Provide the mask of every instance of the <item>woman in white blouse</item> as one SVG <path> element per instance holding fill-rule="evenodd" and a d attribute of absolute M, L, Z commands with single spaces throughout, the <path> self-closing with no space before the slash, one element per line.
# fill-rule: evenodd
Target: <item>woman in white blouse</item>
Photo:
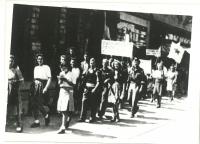
<path fill-rule="evenodd" d="M 74 83 L 75 85 L 73 78 L 72 71 L 71 73 L 70 69 L 69 65 L 62 65 L 61 67 L 61 71 L 58 77 L 58 84 L 60 85 L 60 89 L 59 96 L 57 104 L 57 111 L 62 113 L 62 123 L 60 128 L 58 132 L 58 134 L 62 134 L 65 133 L 65 129 L 67 129 L 71 120 L 72 113 L 74 110 L 74 104 L 73 91 Z"/>

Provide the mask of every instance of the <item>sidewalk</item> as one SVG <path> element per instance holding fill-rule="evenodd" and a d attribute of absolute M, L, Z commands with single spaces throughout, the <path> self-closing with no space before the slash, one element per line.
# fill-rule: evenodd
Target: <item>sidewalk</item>
<path fill-rule="evenodd" d="M 187 111 L 187 98 L 176 98 L 171 102 L 168 97 L 162 97 L 162 104 L 161 108 L 156 108 L 156 104 L 150 102 L 150 99 L 142 100 L 139 103 L 140 108 L 135 118 L 130 118 L 130 107 L 126 102 L 125 108 L 120 110 L 120 117 L 121 121 L 118 123 L 111 123 L 110 121 L 112 114 L 112 109 L 108 108 L 105 115 L 108 118 L 91 124 L 86 121 L 85 123 L 77 123 L 78 116 L 74 116 L 68 130 L 67 129 L 66 134 L 58 135 L 57 131 L 59 128 L 61 122 L 61 118 L 57 115 L 51 117 L 51 122 L 49 127 L 44 127 L 44 122 L 41 118 L 41 127 L 33 129 L 29 126 L 33 122 L 33 118 L 29 117 L 24 117 L 24 132 L 20 134 L 14 133 L 14 127 L 10 126 L 7 128 L 6 137 L 6 141 L 31 141 L 54 142 L 79 142 L 114 143 L 118 142 L 127 143 L 177 143 L 181 142 L 182 143 L 190 142 L 184 139 L 190 138 L 187 131 L 190 125 L 187 122 L 186 116 L 188 115 L 189 111 Z"/>

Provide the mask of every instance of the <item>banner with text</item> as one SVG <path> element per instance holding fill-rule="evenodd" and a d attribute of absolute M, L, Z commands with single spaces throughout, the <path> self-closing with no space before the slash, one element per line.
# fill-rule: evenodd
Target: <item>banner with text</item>
<path fill-rule="evenodd" d="M 161 48 L 157 49 L 146 49 L 146 55 L 151 55 L 156 57 L 160 57 L 161 55 Z"/>
<path fill-rule="evenodd" d="M 152 71 L 152 61 L 150 60 L 146 60 L 140 59 L 140 67 L 143 68 L 145 74 L 149 73 L 150 75 Z"/>
<path fill-rule="evenodd" d="M 133 47 L 133 43 L 129 42 L 119 41 L 106 40 L 102 40 L 101 45 L 101 54 L 107 55 L 120 56 L 124 57 L 128 57 L 132 58 Z"/>

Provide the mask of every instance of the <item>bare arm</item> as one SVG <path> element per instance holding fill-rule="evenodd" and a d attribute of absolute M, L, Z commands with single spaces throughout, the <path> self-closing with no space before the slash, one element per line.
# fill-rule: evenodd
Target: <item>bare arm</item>
<path fill-rule="evenodd" d="M 71 81 L 69 81 L 69 80 L 65 78 L 61 78 L 61 79 L 69 84 L 69 85 L 74 86 L 75 84 Z"/>
<path fill-rule="evenodd" d="M 50 85 L 51 81 L 51 77 L 49 77 L 46 84 L 45 88 L 43 89 L 43 93 L 46 93 Z"/>
<path fill-rule="evenodd" d="M 97 81 L 95 86 L 92 90 L 92 94 L 93 93 L 96 91 L 100 84 L 100 76 L 99 72 L 95 73 L 97 74 L 97 78 L 96 81 Z"/>

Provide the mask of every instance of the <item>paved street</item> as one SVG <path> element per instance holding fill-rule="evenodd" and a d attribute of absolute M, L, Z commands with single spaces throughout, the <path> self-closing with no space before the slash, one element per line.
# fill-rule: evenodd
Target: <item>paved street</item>
<path fill-rule="evenodd" d="M 14 132 L 14 126 L 7 127 L 7 131 L 5 138 L 6 141 L 28 141 L 57 142 L 85 142 L 108 143 L 114 143 L 118 142 L 127 143 L 191 143 L 190 138 L 191 135 L 190 130 L 190 122 L 187 121 L 190 120 L 189 114 L 188 103 L 188 98 L 184 97 L 180 98 L 175 98 L 175 100 L 171 102 L 168 97 L 163 97 L 162 102 L 162 106 L 158 109 L 155 104 L 150 102 L 150 99 L 142 100 L 139 103 L 140 109 L 135 118 L 130 119 L 130 108 L 127 103 L 124 108 L 120 110 L 120 115 L 121 121 L 118 123 L 111 123 L 110 121 L 112 114 L 112 109 L 108 107 L 106 114 L 106 119 L 103 119 L 103 121 L 98 121 L 92 124 L 88 123 L 87 121 L 84 123 L 80 123 L 76 122 L 79 116 L 74 116 L 69 128 L 65 134 L 60 135 L 56 134 L 61 122 L 61 117 L 57 116 L 53 116 L 49 127 L 44 127 L 44 122 L 41 118 L 41 128 L 30 129 L 30 124 L 32 121 L 32 117 L 24 117 L 24 133 L 20 134 Z"/>

